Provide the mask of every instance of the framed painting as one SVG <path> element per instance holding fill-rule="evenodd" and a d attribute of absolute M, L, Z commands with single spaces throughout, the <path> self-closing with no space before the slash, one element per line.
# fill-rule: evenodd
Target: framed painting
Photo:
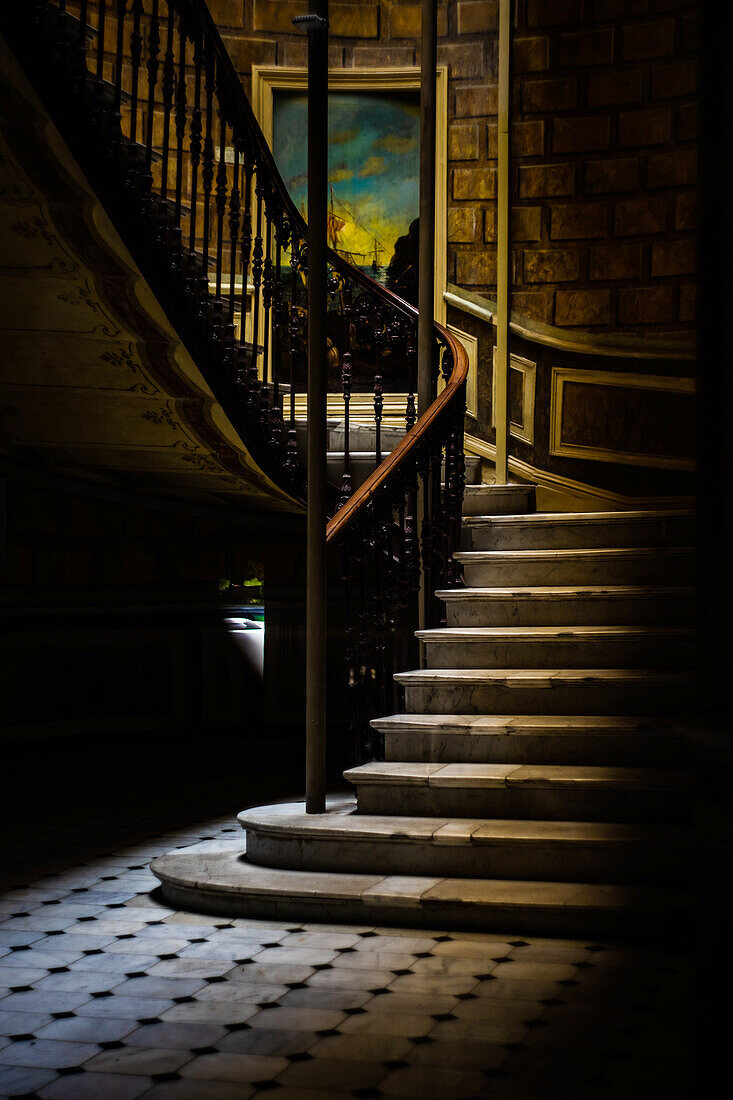
<path fill-rule="evenodd" d="M 413 68 L 389 70 L 332 70 L 329 74 L 329 197 L 328 232 L 330 245 L 349 261 L 417 305 L 416 261 L 419 203 L 420 69 Z M 307 70 L 253 66 L 253 104 L 259 123 L 272 149 L 281 174 L 297 206 L 305 213 L 307 202 Z M 445 322 L 447 180 L 446 165 L 447 71 L 443 66 L 437 70 L 435 320 Z"/>

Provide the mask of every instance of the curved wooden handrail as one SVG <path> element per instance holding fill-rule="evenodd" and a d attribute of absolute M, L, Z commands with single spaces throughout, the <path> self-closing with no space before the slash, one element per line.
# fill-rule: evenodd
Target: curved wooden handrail
<path fill-rule="evenodd" d="M 327 524 L 327 543 L 333 543 L 362 511 L 400 465 L 414 451 L 466 381 L 469 366 L 467 353 L 461 342 L 436 322 L 435 328 L 450 349 L 453 357 L 453 368 L 446 386 L 395 448 Z"/>

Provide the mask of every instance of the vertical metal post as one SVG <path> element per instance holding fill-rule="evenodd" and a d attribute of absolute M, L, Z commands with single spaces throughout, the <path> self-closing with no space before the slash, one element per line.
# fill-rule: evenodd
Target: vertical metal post
<path fill-rule="evenodd" d="M 421 53 L 421 96 L 419 235 L 418 409 L 419 416 L 424 414 L 432 400 L 432 363 L 435 268 L 434 260 L 435 246 L 436 126 L 437 11 L 437 0 L 422 0 Z"/>
<path fill-rule="evenodd" d="M 437 0 L 422 0 L 421 45 L 421 86 L 420 103 L 421 117 L 420 150 L 419 236 L 418 349 L 418 416 L 423 416 L 433 399 L 433 338 L 435 278 L 435 208 L 436 174 L 436 78 L 437 56 Z M 429 597 L 424 570 L 422 571 L 419 607 L 419 625 L 422 630 L 427 626 L 427 604 Z M 424 520 L 429 509 L 428 485 L 425 481 L 418 496 L 418 531 L 422 530 Z"/>
<path fill-rule="evenodd" d="M 511 0 L 499 0 L 499 61 L 497 149 L 498 160 L 497 215 L 497 294 L 495 375 L 494 390 L 495 400 L 494 417 L 496 436 L 495 484 L 506 484 L 508 479 L 508 388 L 510 301 L 509 258 L 509 140 Z"/>
<path fill-rule="evenodd" d="M 308 32 L 308 229 L 307 280 L 308 302 L 307 523 L 306 660 L 306 812 L 321 813 L 325 810 L 326 756 L 326 460 L 327 443 L 326 414 L 327 201 L 328 0 L 311 0 L 311 14 L 294 19 L 294 23 Z"/>

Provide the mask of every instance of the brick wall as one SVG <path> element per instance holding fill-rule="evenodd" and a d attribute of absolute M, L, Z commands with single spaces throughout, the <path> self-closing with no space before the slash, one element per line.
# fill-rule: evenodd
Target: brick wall
<path fill-rule="evenodd" d="M 675 332 L 693 327 L 695 315 L 694 246 L 696 146 L 695 3 L 684 0 L 517 0 L 513 57 L 512 212 L 514 310 L 557 326 L 633 332 Z M 439 62 L 449 69 L 448 170 L 448 280 L 491 297 L 495 289 L 496 110 L 497 106 L 498 0 L 446 0 L 439 5 Z M 330 0 L 330 64 L 334 67 L 397 67 L 419 64 L 420 4 L 406 0 Z M 292 17 L 307 10 L 307 0 L 209 0 L 209 5 L 247 87 L 252 63 L 303 67 L 307 61 L 304 36 L 293 33 Z"/>
<path fill-rule="evenodd" d="M 514 158 L 512 169 L 514 309 L 558 326 L 655 332 L 692 328 L 695 314 L 696 51 L 694 3 L 670 0 L 520 0 L 513 62 Z"/>

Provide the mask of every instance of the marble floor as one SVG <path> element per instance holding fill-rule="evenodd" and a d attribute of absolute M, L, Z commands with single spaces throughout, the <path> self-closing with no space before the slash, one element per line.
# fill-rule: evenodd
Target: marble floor
<path fill-rule="evenodd" d="M 264 1096 L 287 1100 L 337 1100 L 341 1098 L 508 1098 L 684 1097 L 690 1095 L 692 968 L 685 941 L 672 949 L 504 935 L 213 918 L 172 910 L 158 902 L 148 863 L 158 854 L 208 839 L 236 844 L 242 839 L 231 815 L 212 820 L 178 817 L 166 833 L 144 800 L 123 814 L 71 817 L 64 821 L 17 821 L 11 859 L 5 862 L 0 903 L 0 1097 L 41 1097 L 50 1100 L 241 1100 Z"/>

